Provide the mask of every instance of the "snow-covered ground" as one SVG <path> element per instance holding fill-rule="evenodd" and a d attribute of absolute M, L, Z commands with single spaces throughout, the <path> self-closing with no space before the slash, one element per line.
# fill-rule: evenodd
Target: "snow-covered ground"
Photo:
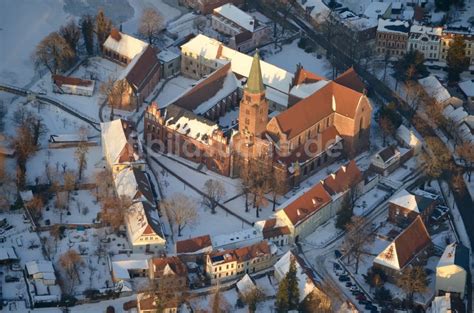
<path fill-rule="evenodd" d="M 318 75 L 331 79 L 332 75 L 332 67 L 325 57 L 322 51 L 312 53 L 308 53 L 301 49 L 297 45 L 299 39 L 295 39 L 291 44 L 283 45 L 282 50 L 277 52 L 269 46 L 266 48 L 265 61 L 282 68 L 291 73 L 295 73 L 297 64 L 301 63 L 305 69 L 310 71 Z"/>
<path fill-rule="evenodd" d="M 195 84 L 197 80 L 190 79 L 183 76 L 179 76 L 170 80 L 166 85 L 163 90 L 158 96 L 155 101 L 157 102 L 160 107 L 165 107 L 170 104 L 170 102 L 178 98 L 183 95 L 183 93 Z"/>

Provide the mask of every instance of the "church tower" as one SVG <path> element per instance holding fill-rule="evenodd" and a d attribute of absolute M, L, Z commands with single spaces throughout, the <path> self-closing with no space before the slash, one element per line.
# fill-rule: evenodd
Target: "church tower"
<path fill-rule="evenodd" d="M 254 55 L 251 67 L 246 86 L 245 86 L 242 99 L 240 103 L 239 120 L 239 132 L 244 135 L 250 136 L 261 137 L 264 132 L 265 132 L 268 121 L 268 103 L 265 97 L 265 90 L 261 71 L 259 54 L 258 51 Z"/>

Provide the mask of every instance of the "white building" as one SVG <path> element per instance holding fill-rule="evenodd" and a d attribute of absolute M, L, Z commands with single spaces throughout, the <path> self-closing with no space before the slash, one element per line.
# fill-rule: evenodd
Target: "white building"
<path fill-rule="evenodd" d="M 36 261 L 31 261 L 24 264 L 26 269 L 27 275 L 30 279 L 35 280 L 41 281 L 45 285 L 56 285 L 56 277 L 52 262 L 44 260 L 38 260 Z"/>
<path fill-rule="evenodd" d="M 408 51 L 413 50 L 417 50 L 422 53 L 423 53 L 425 60 L 438 60 L 439 58 L 442 31 L 442 27 L 431 27 L 419 25 L 411 25 L 407 48 Z"/>
<path fill-rule="evenodd" d="M 385 176 L 397 168 L 400 164 L 401 153 L 397 147 L 393 146 L 389 146 L 384 148 L 376 153 L 373 157 L 371 162 L 374 167 L 376 171 Z"/>
<path fill-rule="evenodd" d="M 472 80 L 468 80 L 458 83 L 459 87 L 465 96 L 468 104 L 470 107 L 474 109 L 474 79 L 470 79 Z"/>
<path fill-rule="evenodd" d="M 466 287 L 467 277 L 469 270 L 469 249 L 458 243 L 453 243 L 447 246 L 436 268 L 436 293 L 441 292 L 458 293 L 463 298 Z"/>
<path fill-rule="evenodd" d="M 408 129 L 405 125 L 400 125 L 396 132 L 396 138 L 399 143 L 404 147 L 413 149 L 414 155 L 416 155 L 421 151 L 422 147 L 422 142 L 413 130 Z"/>
<path fill-rule="evenodd" d="M 235 249 L 256 244 L 262 241 L 263 239 L 262 233 L 257 231 L 255 228 L 250 228 L 228 234 L 218 235 L 212 237 L 212 245 L 215 250 L 222 249 Z"/>

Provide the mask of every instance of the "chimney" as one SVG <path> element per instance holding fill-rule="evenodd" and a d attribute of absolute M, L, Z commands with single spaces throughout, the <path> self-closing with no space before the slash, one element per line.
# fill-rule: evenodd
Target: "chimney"
<path fill-rule="evenodd" d="M 114 40 L 119 41 L 121 40 L 121 35 L 119 31 L 115 28 L 112 28 L 110 35 Z"/>

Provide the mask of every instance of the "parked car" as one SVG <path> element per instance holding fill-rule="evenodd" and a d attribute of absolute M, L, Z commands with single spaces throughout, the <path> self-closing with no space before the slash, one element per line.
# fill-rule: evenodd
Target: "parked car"
<path fill-rule="evenodd" d="M 358 300 L 358 303 L 362 305 L 370 304 L 371 302 L 367 300 L 363 299 L 359 299 L 361 300 Z"/>
<path fill-rule="evenodd" d="M 5 282 L 18 282 L 19 280 L 19 278 L 17 277 L 12 276 L 8 275 L 6 275 L 5 278 Z"/>
<path fill-rule="evenodd" d="M 21 271 L 22 269 L 21 265 L 17 263 L 12 263 L 10 267 L 12 271 Z"/>
<path fill-rule="evenodd" d="M 351 291 L 352 295 L 356 296 L 360 294 L 362 294 L 364 293 L 358 290 L 356 290 L 352 291 L 351 289 Z"/>
<path fill-rule="evenodd" d="M 347 282 L 351 280 L 350 279 L 349 277 L 345 275 L 341 275 L 340 277 L 339 275 L 339 281 L 343 282 Z"/>
<path fill-rule="evenodd" d="M 338 270 L 341 270 L 341 268 L 340 264 L 336 263 L 333 263 L 333 267 Z"/>
<path fill-rule="evenodd" d="M 346 282 L 345 286 L 348 287 L 352 287 L 352 282 L 348 281 L 349 282 Z"/>
<path fill-rule="evenodd" d="M 352 286 L 351 286 L 350 290 L 353 291 L 357 291 L 358 289 L 358 287 L 354 285 Z"/>
<path fill-rule="evenodd" d="M 342 254 L 339 250 L 335 250 L 334 253 L 336 258 L 340 258 L 342 255 Z"/>
<path fill-rule="evenodd" d="M 366 296 L 363 294 L 358 294 L 356 297 L 357 300 L 367 300 Z"/>
<path fill-rule="evenodd" d="M 366 304 L 365 307 L 366 310 L 371 310 L 369 311 L 377 310 L 377 307 L 374 305 L 370 303 L 368 304 Z"/>

